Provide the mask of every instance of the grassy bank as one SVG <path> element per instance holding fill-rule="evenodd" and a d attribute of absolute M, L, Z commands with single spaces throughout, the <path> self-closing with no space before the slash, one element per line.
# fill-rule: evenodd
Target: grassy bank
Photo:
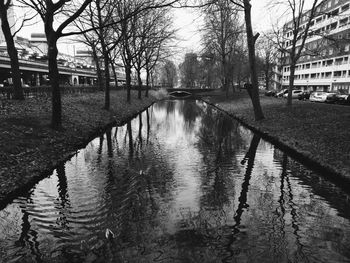
<path fill-rule="evenodd" d="M 215 96 L 204 98 L 209 102 L 213 104 L 239 119 L 248 125 L 258 130 L 274 141 L 291 149 L 307 159 L 313 160 L 320 165 L 335 174 L 350 181 L 350 106 L 335 105 L 322 103 L 313 103 L 306 101 L 293 100 L 293 105 L 287 108 L 285 99 L 271 97 L 261 96 L 261 103 L 266 119 L 255 122 L 251 102 L 245 91 L 243 91 L 227 97 L 219 93 Z"/>
<path fill-rule="evenodd" d="M 64 130 L 59 132 L 53 130 L 49 127 L 51 115 L 51 99 L 47 97 L 31 98 L 24 101 L 18 101 L 0 100 L 0 202 L 3 202 L 23 189 L 30 187 L 39 180 L 52 171 L 53 167 L 67 158 L 88 142 L 109 124 L 114 123 L 119 124 L 153 103 L 157 99 L 153 96 L 138 101 L 136 92 L 132 92 L 132 99 L 130 104 L 126 103 L 126 93 L 122 91 L 111 91 L 111 107 L 110 111 L 102 109 L 104 102 L 104 92 L 71 95 L 63 96 L 62 100 L 63 108 L 63 124 Z"/>

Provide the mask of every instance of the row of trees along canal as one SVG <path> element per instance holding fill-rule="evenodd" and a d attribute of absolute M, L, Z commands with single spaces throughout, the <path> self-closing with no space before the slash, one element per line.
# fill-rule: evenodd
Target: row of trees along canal
<path fill-rule="evenodd" d="M 113 66 L 118 53 L 122 57 L 126 74 L 127 100 L 130 101 L 131 68 L 135 69 L 138 76 L 139 86 L 141 86 L 140 72 L 144 69 L 147 73 L 147 85 L 151 73 L 157 63 L 166 53 L 166 47 L 174 35 L 174 30 L 170 28 L 169 7 L 199 7 L 206 16 L 204 34 L 206 38 L 204 57 L 210 59 L 217 58 L 221 65 L 220 76 L 223 87 L 228 90 L 233 65 L 229 63 L 233 56 L 240 56 L 244 51 L 244 46 L 247 46 L 250 78 L 252 83 L 251 96 L 255 116 L 257 120 L 264 118 L 259 99 L 255 46 L 259 33 L 254 35 L 251 23 L 251 5 L 250 0 L 201 0 L 196 1 L 182 0 L 82 0 L 60 0 L 56 1 L 48 0 L 16 0 L 19 4 L 32 10 L 33 16 L 38 15 L 43 20 L 48 46 L 48 58 L 50 83 L 52 87 L 52 117 L 51 124 L 53 128 L 58 129 L 62 127 L 62 112 L 61 97 L 58 78 L 57 56 L 58 54 L 57 43 L 61 38 L 75 35 L 79 35 L 81 40 L 91 47 L 96 61 L 101 53 L 103 58 L 105 70 L 105 79 L 109 80 L 109 66 Z M 287 7 L 291 10 L 293 15 L 291 24 L 295 27 L 293 41 L 293 47 L 290 51 L 291 66 L 295 65 L 305 44 L 304 35 L 308 35 L 310 24 L 304 27 L 302 36 L 299 30 L 301 23 L 305 21 L 304 16 L 308 17 L 307 21 L 309 24 L 316 15 L 317 0 L 313 0 L 313 5 L 311 10 L 303 16 L 305 0 L 294 1 L 288 0 Z M 13 35 L 8 21 L 8 10 L 13 4 L 13 0 L 0 0 L 0 18 L 7 45 L 8 53 L 11 60 L 12 75 L 14 86 L 14 99 L 23 99 L 23 91 L 21 85 L 17 51 L 15 47 Z M 96 62 L 98 81 L 101 88 L 105 89 L 105 108 L 109 110 L 109 81 L 102 82 L 101 70 Z M 244 29 L 237 19 L 239 13 L 244 13 L 246 41 L 237 41 L 239 35 L 243 33 Z M 290 96 L 293 85 L 293 77 L 291 77 Z M 301 46 L 297 50 L 296 45 L 302 40 Z M 32 17 L 27 16 L 23 24 Z M 287 104 L 292 104 L 290 99 Z"/>

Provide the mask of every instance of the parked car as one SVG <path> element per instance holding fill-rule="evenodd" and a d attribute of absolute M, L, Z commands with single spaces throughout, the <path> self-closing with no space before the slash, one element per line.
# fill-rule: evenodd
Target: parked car
<path fill-rule="evenodd" d="M 265 96 L 275 96 L 276 94 L 277 93 L 273 90 L 270 90 L 265 92 Z"/>
<path fill-rule="evenodd" d="M 323 91 L 314 91 L 316 92 L 312 92 L 310 95 L 309 101 L 314 102 L 325 102 L 327 101 L 327 97 L 329 96 L 329 100 L 331 100 L 331 96 L 332 98 L 334 93 L 327 92 Z"/>
<path fill-rule="evenodd" d="M 337 94 L 335 100 L 334 104 L 335 103 L 337 104 L 350 105 L 350 94 Z"/>
<path fill-rule="evenodd" d="M 327 103 L 336 103 L 338 99 L 338 98 L 337 96 L 341 94 L 338 93 L 328 93 L 325 101 Z"/>
<path fill-rule="evenodd" d="M 283 97 L 284 94 L 288 92 L 288 89 L 282 89 L 282 90 L 277 93 L 276 93 L 275 97 Z"/>
<path fill-rule="evenodd" d="M 308 91 L 303 91 L 302 93 L 298 95 L 298 99 L 301 100 L 308 100 L 310 96 L 310 93 L 312 92 Z"/>
<path fill-rule="evenodd" d="M 300 94 L 302 94 L 303 91 L 301 90 L 292 90 L 292 99 L 297 99 Z M 283 97 L 284 98 L 288 98 L 288 92 L 284 94 Z"/>

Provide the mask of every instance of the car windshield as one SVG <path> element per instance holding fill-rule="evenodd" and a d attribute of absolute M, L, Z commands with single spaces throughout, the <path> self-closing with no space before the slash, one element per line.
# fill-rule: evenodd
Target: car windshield
<path fill-rule="evenodd" d="M 316 91 L 318 92 L 313 92 L 312 94 L 317 96 L 318 95 L 322 95 L 326 93 L 327 92 L 320 91 Z"/>

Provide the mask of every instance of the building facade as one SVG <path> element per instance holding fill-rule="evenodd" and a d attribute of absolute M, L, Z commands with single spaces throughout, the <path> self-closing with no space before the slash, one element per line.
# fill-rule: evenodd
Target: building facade
<path fill-rule="evenodd" d="M 316 17 L 312 20 L 310 28 L 310 34 L 306 41 L 302 56 L 298 61 L 295 71 L 294 89 L 300 89 L 314 91 L 337 91 L 341 93 L 350 93 L 350 0 L 325 0 L 316 8 Z M 289 57 L 284 57 L 282 65 L 282 87 L 287 88 L 289 85 L 290 72 Z M 289 31 L 284 31 L 285 46 L 287 49 L 291 47 L 290 42 L 293 34 Z M 305 26 L 306 20 L 303 26 L 301 24 L 301 31 Z"/>

